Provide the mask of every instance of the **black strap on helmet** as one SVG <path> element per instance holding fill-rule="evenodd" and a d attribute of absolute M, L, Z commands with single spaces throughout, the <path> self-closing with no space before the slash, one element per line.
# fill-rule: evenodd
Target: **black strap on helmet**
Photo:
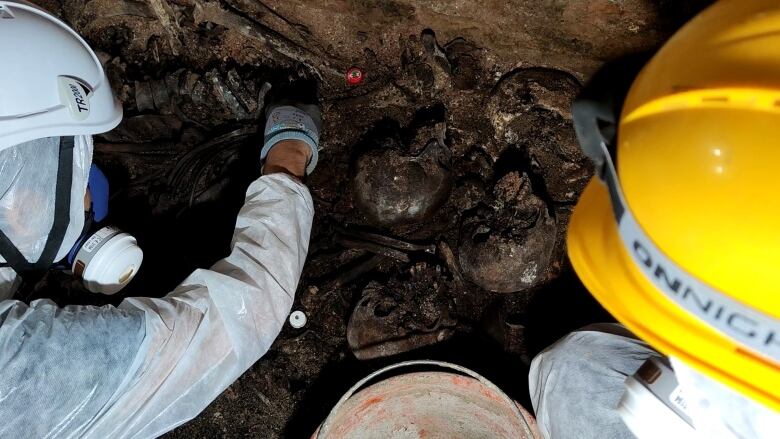
<path fill-rule="evenodd" d="M 0 253 L 5 259 L 7 263 L 0 266 L 11 266 L 25 281 L 34 282 L 40 280 L 53 263 L 61 246 L 70 222 L 70 211 L 73 165 L 74 137 L 60 137 L 59 158 L 55 194 L 54 219 L 44 247 L 37 261 L 33 263 L 27 260 L 4 232 L 0 229 Z"/>
<path fill-rule="evenodd" d="M 624 101 L 633 82 L 650 57 L 647 53 L 626 56 L 607 63 L 595 73 L 585 86 L 573 104 L 572 109 L 575 131 L 582 150 L 600 168 L 603 164 L 601 143 L 614 147 L 618 124 Z"/>
<path fill-rule="evenodd" d="M 632 83 L 651 56 L 647 53 L 626 56 L 606 64 L 591 78 L 575 101 L 572 106 L 572 115 L 575 131 L 582 151 L 594 164 L 596 175 L 610 186 L 618 184 L 614 177 L 607 169 L 607 154 L 616 162 L 616 139 L 620 116 L 624 102 Z M 623 214 L 622 204 L 612 196 L 612 206 L 618 222 Z M 614 192 L 610 191 L 611 197 Z"/>

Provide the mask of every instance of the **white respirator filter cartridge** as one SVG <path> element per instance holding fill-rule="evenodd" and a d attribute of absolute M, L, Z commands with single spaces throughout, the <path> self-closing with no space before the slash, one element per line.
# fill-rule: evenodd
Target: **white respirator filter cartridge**
<path fill-rule="evenodd" d="M 100 229 L 84 240 L 73 261 L 72 270 L 75 276 L 80 277 L 88 290 L 95 293 L 109 294 L 115 294 L 127 285 L 137 273 L 143 260 L 143 253 L 134 237 L 111 226 L 107 226 Z"/>

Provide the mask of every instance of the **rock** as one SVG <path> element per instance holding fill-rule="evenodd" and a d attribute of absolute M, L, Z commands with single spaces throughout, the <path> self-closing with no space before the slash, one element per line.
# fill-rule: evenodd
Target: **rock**
<path fill-rule="evenodd" d="M 353 194 L 357 205 L 372 223 L 386 227 L 419 222 L 431 217 L 448 199 L 453 182 L 450 166 L 451 159 L 447 149 L 432 140 L 419 156 L 404 155 L 397 149 L 373 150 L 363 155 L 356 161 L 352 185 Z"/>

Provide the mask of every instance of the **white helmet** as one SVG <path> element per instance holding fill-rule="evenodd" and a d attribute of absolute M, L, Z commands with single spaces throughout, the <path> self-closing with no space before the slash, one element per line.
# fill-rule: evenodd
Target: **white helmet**
<path fill-rule="evenodd" d="M 0 108 L 0 150 L 28 141 L 45 137 L 87 135 L 103 133 L 117 126 L 123 117 L 121 103 L 114 99 L 110 85 L 98 58 L 85 41 L 63 22 L 50 14 L 30 4 L 0 0 Z"/>
<path fill-rule="evenodd" d="M 92 135 L 109 131 L 122 120 L 122 107 L 114 98 L 109 82 L 97 57 L 85 41 L 63 22 L 46 12 L 26 2 L 0 0 L 0 268 L 11 267 L 18 275 L 35 282 L 52 266 L 63 267 L 66 261 L 92 292 L 115 293 L 130 280 L 141 263 L 142 253 L 131 236 L 108 227 L 92 232 L 91 227 L 94 211 L 85 209 L 84 196 L 92 177 Z"/>

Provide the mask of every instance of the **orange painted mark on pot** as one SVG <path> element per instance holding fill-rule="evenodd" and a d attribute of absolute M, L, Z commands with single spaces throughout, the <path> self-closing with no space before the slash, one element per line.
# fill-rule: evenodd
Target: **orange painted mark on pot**
<path fill-rule="evenodd" d="M 360 403 L 360 404 L 355 410 L 355 415 L 361 416 L 373 406 L 382 402 L 385 399 L 381 396 L 374 396 Z"/>
<path fill-rule="evenodd" d="M 373 397 L 369 399 L 364 402 L 364 406 L 369 406 L 383 401 L 383 399 L 384 398 L 376 396 L 378 397 Z"/>
<path fill-rule="evenodd" d="M 473 380 L 473 379 L 465 377 L 459 376 L 453 376 L 452 379 L 453 384 L 457 385 L 458 386 L 468 386 Z"/>
<path fill-rule="evenodd" d="M 499 402 L 503 404 L 505 401 L 500 396 L 490 389 L 482 387 L 479 392 L 485 397 L 494 401 Z"/>

